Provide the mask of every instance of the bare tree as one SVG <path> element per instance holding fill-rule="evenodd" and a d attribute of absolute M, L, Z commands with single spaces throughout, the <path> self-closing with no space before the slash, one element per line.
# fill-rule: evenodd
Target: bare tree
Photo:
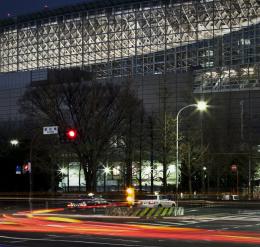
<path fill-rule="evenodd" d="M 156 155 L 159 162 L 163 164 L 163 174 L 162 179 L 161 177 L 163 187 L 163 191 L 167 191 L 167 182 L 168 166 L 174 161 L 175 161 L 176 148 L 175 143 L 176 145 L 176 119 L 171 115 L 173 114 L 166 114 L 164 120 L 158 119 L 157 118 L 155 129 L 156 127 L 156 133 L 157 137 L 153 139 L 157 140 L 155 143 Z"/>
<path fill-rule="evenodd" d="M 140 126 L 141 123 L 138 121 L 140 118 L 140 114 L 142 114 L 141 108 L 136 106 L 138 105 L 133 101 L 134 100 L 136 99 L 132 98 L 133 104 L 132 103 L 129 109 L 128 107 L 128 112 L 132 114 L 128 114 L 125 122 L 122 134 L 122 139 L 124 143 L 123 149 L 125 156 L 126 173 L 125 184 L 127 186 L 131 186 L 133 181 L 132 182 L 133 173 L 132 169 L 134 160 L 137 160 L 136 155 L 137 157 L 137 151 L 140 146 L 139 143 L 139 132 L 141 131 Z"/>
<path fill-rule="evenodd" d="M 181 172 L 183 176 L 187 177 L 188 181 L 188 188 L 190 195 L 192 192 L 192 183 L 193 177 L 196 173 L 200 173 L 201 172 L 203 167 L 203 163 L 205 160 L 208 153 L 208 147 L 203 145 L 201 145 L 201 135 L 198 131 L 194 130 L 193 129 L 192 133 L 184 138 L 183 139 L 180 146 L 182 163 L 181 166 Z"/>
<path fill-rule="evenodd" d="M 57 73 L 57 77 L 53 76 L 49 81 L 42 85 L 28 88 L 21 102 L 23 112 L 34 115 L 33 117 L 44 119 L 51 124 L 58 125 L 61 132 L 65 131 L 69 127 L 77 128 L 78 136 L 75 142 L 70 146 L 72 151 L 77 155 L 78 159 L 82 166 L 85 175 L 87 191 L 96 191 L 97 170 L 102 157 L 111 146 L 111 141 L 114 137 L 122 134 L 130 115 L 139 107 L 132 107 L 140 105 L 139 101 L 130 87 L 129 83 L 114 84 L 105 82 L 98 82 L 94 80 L 86 80 L 90 79 L 79 71 L 76 73 L 72 70 L 68 70 Z"/>

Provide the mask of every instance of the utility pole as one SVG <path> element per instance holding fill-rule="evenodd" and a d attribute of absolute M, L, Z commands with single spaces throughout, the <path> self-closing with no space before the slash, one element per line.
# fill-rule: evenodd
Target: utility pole
<path fill-rule="evenodd" d="M 151 186 L 150 190 L 152 194 L 154 190 L 154 137 L 153 133 L 154 129 L 153 122 L 153 118 L 151 118 L 150 121 L 151 132 L 150 133 L 151 140 L 150 145 L 150 160 L 151 176 Z"/>
<path fill-rule="evenodd" d="M 248 166 L 248 200 L 251 200 L 251 153 L 250 151 L 249 158 L 248 163 L 249 161 Z"/>

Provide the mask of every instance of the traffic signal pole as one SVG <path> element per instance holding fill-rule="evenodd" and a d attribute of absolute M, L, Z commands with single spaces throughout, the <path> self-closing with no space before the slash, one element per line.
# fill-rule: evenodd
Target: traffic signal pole
<path fill-rule="evenodd" d="M 29 157 L 30 162 L 29 179 L 29 203 L 30 213 L 32 210 L 32 159 L 33 145 L 37 138 L 39 134 L 36 131 L 31 140 L 30 146 L 30 150 Z"/>

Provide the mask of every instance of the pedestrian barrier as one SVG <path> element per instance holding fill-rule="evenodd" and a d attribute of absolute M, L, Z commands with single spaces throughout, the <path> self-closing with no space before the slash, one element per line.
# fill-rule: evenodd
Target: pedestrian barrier
<path fill-rule="evenodd" d="M 142 210 L 141 211 L 139 214 L 140 215 L 136 215 L 140 217 L 145 217 L 143 216 L 147 215 L 148 211 L 149 213 L 150 208 L 145 208 Z"/>
<path fill-rule="evenodd" d="M 162 217 L 165 217 L 167 214 L 170 208 L 164 208 L 161 214 Z"/>
<path fill-rule="evenodd" d="M 156 211 L 158 209 L 156 208 L 151 208 L 153 209 L 149 210 L 146 216 L 147 217 L 152 217 Z"/>
<path fill-rule="evenodd" d="M 153 218 L 168 217 L 175 216 L 184 215 L 184 208 L 182 207 L 174 207 L 166 208 L 168 207 L 149 208 L 145 208 L 125 207 L 121 207 L 123 208 L 117 207 L 106 208 L 105 213 L 106 215 L 115 216 L 131 216 L 143 218 Z"/>
<path fill-rule="evenodd" d="M 106 215 L 115 216 L 128 216 L 134 213 L 136 211 L 132 208 L 128 207 L 110 207 L 105 209 L 105 213 Z"/>
<path fill-rule="evenodd" d="M 134 216 L 144 218 L 153 218 L 168 217 L 175 216 L 184 215 L 184 208 L 182 207 L 174 207 L 168 208 L 160 207 L 158 208 L 137 208 L 128 216 Z"/>
<path fill-rule="evenodd" d="M 178 207 L 174 209 L 174 216 L 184 215 L 184 208 L 182 207 Z"/>
<path fill-rule="evenodd" d="M 160 207 L 161 208 L 157 208 L 156 212 L 154 213 L 154 217 L 160 217 L 161 216 L 161 212 L 162 212 L 164 208 Z"/>
<path fill-rule="evenodd" d="M 132 216 L 136 216 L 143 210 L 141 209 L 136 209 L 138 210 L 134 210 L 134 212 L 130 215 Z"/>
<path fill-rule="evenodd" d="M 169 208 L 168 214 L 166 214 L 172 216 L 174 209 L 172 206 L 171 208 Z"/>

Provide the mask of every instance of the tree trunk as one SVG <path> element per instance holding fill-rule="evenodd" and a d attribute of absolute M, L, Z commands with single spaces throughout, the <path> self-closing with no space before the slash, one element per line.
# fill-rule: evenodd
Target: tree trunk
<path fill-rule="evenodd" d="M 154 175 L 153 170 L 154 172 L 154 143 L 153 128 L 153 122 L 151 119 L 151 130 L 150 135 L 151 139 L 150 148 L 150 160 L 151 176 L 151 186 L 150 190 L 152 194 L 154 190 Z"/>
<path fill-rule="evenodd" d="M 126 185 L 127 187 L 132 186 L 132 165 L 133 147 L 133 141 L 132 122 L 132 118 L 130 118 L 129 121 L 129 129 L 126 144 Z"/>
<path fill-rule="evenodd" d="M 126 162 L 126 187 L 132 186 L 132 162 L 129 158 Z"/>
<path fill-rule="evenodd" d="M 165 157 L 163 159 L 163 192 L 166 192 L 167 188 L 167 167 Z"/>
<path fill-rule="evenodd" d="M 192 194 L 192 181 L 191 174 L 189 171 L 188 179 L 189 181 L 188 182 L 189 190 L 189 194 Z"/>
<path fill-rule="evenodd" d="M 191 148 L 189 143 L 188 148 L 188 178 L 189 182 L 188 180 L 189 188 L 189 193 L 192 194 L 192 178 L 191 163 Z"/>
<path fill-rule="evenodd" d="M 167 190 L 167 171 L 166 156 L 166 114 L 164 117 L 164 134 L 163 139 L 164 137 L 163 146 L 163 191 L 166 192 Z"/>
<path fill-rule="evenodd" d="M 85 168 L 84 170 L 85 177 L 86 183 L 86 191 L 89 192 L 96 192 L 96 187 L 95 183 L 96 179 L 94 179 L 95 174 L 94 174 L 93 170 L 92 172 L 90 168 L 88 171 Z"/>
<path fill-rule="evenodd" d="M 217 171 L 217 194 L 219 194 L 220 180 L 220 178 L 218 170 Z"/>
<path fill-rule="evenodd" d="M 86 165 L 82 165 L 83 171 L 84 171 L 86 186 L 86 191 L 89 192 L 96 192 L 97 176 L 97 160 L 96 162 L 93 158 L 87 161 L 85 160 L 80 160 L 80 163 Z"/>

